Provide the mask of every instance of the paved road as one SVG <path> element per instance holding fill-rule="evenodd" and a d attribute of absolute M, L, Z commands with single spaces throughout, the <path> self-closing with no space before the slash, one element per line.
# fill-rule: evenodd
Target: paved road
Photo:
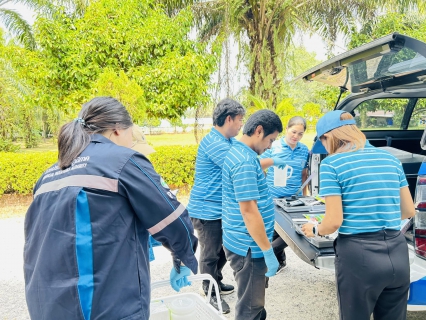
<path fill-rule="evenodd" d="M 288 249 L 288 267 L 281 273 L 270 280 L 266 298 L 266 308 L 268 312 L 268 319 L 277 320 L 329 320 L 338 319 L 337 303 L 335 293 L 334 275 L 327 271 L 317 270 L 303 262 Z M 25 302 L 22 266 L 22 253 L 24 241 L 23 232 L 23 218 L 0 219 L 0 320 L 24 320 L 29 318 Z M 171 260 L 169 254 L 165 248 L 155 248 L 156 260 L 151 264 L 152 281 L 167 279 L 171 266 Z M 152 293 L 155 297 L 167 296 L 175 294 L 170 288 L 159 288 Z M 426 320 L 426 312 L 409 312 L 408 320 Z M 224 271 L 225 281 L 234 284 L 232 272 L 227 264 Z M 236 293 L 225 297 L 233 310 L 236 302 Z M 199 292 L 200 284 L 195 283 L 190 287 L 185 289 L 186 292 Z M 232 320 L 233 311 L 226 317 Z"/>

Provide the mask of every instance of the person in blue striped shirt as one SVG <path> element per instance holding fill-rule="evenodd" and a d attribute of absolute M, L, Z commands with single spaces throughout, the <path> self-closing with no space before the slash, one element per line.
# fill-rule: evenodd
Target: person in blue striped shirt
<path fill-rule="evenodd" d="M 239 320 L 266 319 L 265 300 L 265 294 L 266 276 L 270 277 L 275 275 L 279 265 L 272 248 L 271 243 L 274 227 L 274 205 L 258 155 L 269 149 L 279 133 L 283 130 L 281 121 L 275 113 L 269 110 L 260 110 L 252 115 L 245 124 L 241 140 L 234 142 L 224 161 L 222 178 L 223 190 L 222 222 L 223 234 L 223 243 L 226 255 L 234 274 L 237 285 L 237 294 L 238 300 L 236 304 L 235 319 Z"/>
<path fill-rule="evenodd" d="M 406 309 L 410 278 L 408 250 L 404 235 L 400 231 L 400 220 L 413 217 L 416 212 L 401 163 L 398 159 L 386 151 L 372 146 L 366 139 L 365 135 L 358 129 L 352 115 L 344 111 L 337 110 L 326 113 L 317 123 L 317 140 L 311 152 L 329 154 L 320 164 L 320 195 L 325 198 L 326 212 L 321 224 L 305 224 L 302 229 L 307 237 L 328 235 L 338 230 L 338 236 L 334 242 L 335 256 L 335 266 L 340 319 L 351 320 L 369 320 L 373 313 L 375 319 L 406 319 Z"/>
<path fill-rule="evenodd" d="M 309 150 L 307 146 L 300 142 L 306 130 L 306 121 L 303 117 L 297 116 L 293 116 L 288 122 L 285 136 L 273 143 L 271 148 L 261 155 L 260 159 L 270 158 L 274 156 L 280 156 L 288 165 L 292 167 L 292 175 L 287 179 L 286 186 L 274 186 L 274 166 L 268 168 L 266 180 L 272 197 L 277 198 L 289 197 L 296 194 L 306 179 L 308 174 L 308 166 Z M 286 258 L 285 249 L 287 245 L 281 237 L 274 231 L 272 247 L 280 265 L 277 272 L 278 274 L 286 265 Z M 304 195 L 306 190 L 302 190 Z"/>
<path fill-rule="evenodd" d="M 225 156 L 231 147 L 243 124 L 243 118 L 245 114 L 245 108 L 235 100 L 225 99 L 218 103 L 213 112 L 213 129 L 201 140 L 198 150 L 196 159 L 194 184 L 191 192 L 187 209 L 191 218 L 194 228 L 198 233 L 200 253 L 200 258 L 199 262 L 200 272 L 210 274 L 218 283 L 221 295 L 230 294 L 235 290 L 233 286 L 222 282 L 222 270 L 226 263 L 226 259 L 222 244 L 222 168 Z M 220 299 L 224 313 L 230 313 L 230 308 L 224 299 Z M 211 304 L 217 308 L 218 299 L 214 293 L 211 299 Z M 209 284 L 207 280 L 203 284 L 203 292 L 207 292 Z"/>

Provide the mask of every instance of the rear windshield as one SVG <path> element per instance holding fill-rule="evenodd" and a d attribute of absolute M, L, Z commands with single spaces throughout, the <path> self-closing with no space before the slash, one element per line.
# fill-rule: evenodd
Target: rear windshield
<path fill-rule="evenodd" d="M 401 124 L 405 109 L 409 99 L 376 99 L 365 101 L 355 109 L 355 118 L 357 122 L 357 126 L 362 130 L 393 129 L 399 129 Z"/>
<path fill-rule="evenodd" d="M 426 58 L 420 54 L 408 48 L 403 48 L 397 52 L 393 51 L 389 51 L 383 55 L 379 55 L 365 60 L 359 60 L 349 65 L 350 83 L 351 87 L 355 86 L 373 81 L 380 78 L 397 75 L 415 72 L 426 68 Z M 386 52 L 386 46 L 384 46 L 384 52 Z"/>
<path fill-rule="evenodd" d="M 426 126 L 426 98 L 420 98 L 416 99 L 414 108 L 411 115 L 407 128 L 403 128 L 402 124 L 403 118 L 407 108 L 410 99 L 406 98 L 396 99 L 387 99 L 377 99 L 364 101 L 354 110 L 357 126 L 362 130 L 402 130 L 406 129 L 413 130 L 423 130 Z"/>

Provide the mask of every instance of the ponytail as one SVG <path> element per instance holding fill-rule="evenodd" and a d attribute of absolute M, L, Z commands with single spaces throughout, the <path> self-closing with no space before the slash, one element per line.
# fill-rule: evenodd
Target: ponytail
<path fill-rule="evenodd" d="M 99 133 L 101 134 L 107 130 L 124 129 L 131 127 L 133 124 L 130 116 L 125 107 L 117 100 L 111 97 L 97 97 L 85 104 L 79 113 L 79 117 L 71 122 L 66 124 L 61 127 L 58 138 L 58 165 L 61 170 L 68 168 L 72 163 L 90 143 L 92 134 Z"/>
<path fill-rule="evenodd" d="M 75 120 L 62 126 L 59 133 L 58 140 L 58 165 L 61 170 L 63 170 L 69 167 L 74 159 L 78 157 L 81 153 L 89 144 L 91 140 L 90 134 L 85 131 L 81 123 Z"/>

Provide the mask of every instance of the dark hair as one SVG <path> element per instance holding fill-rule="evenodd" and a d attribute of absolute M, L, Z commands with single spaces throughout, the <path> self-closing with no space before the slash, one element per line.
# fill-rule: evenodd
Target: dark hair
<path fill-rule="evenodd" d="M 227 117 L 227 116 L 231 116 L 232 120 L 233 119 L 238 115 L 245 115 L 245 109 L 241 104 L 236 101 L 232 99 L 227 98 L 220 101 L 215 108 L 213 112 L 213 125 L 218 125 L 216 126 L 222 127 L 224 124 Z"/>
<path fill-rule="evenodd" d="M 263 128 L 264 134 L 263 136 L 265 137 L 277 131 L 281 133 L 283 129 L 282 123 L 278 115 L 271 111 L 266 109 L 255 112 L 255 113 L 250 116 L 245 125 L 244 124 L 243 134 L 250 136 L 252 136 L 258 126 L 261 125 Z"/>
<path fill-rule="evenodd" d="M 304 129 L 305 131 L 307 126 L 306 124 L 306 120 L 303 117 L 299 116 L 294 116 L 288 121 L 287 128 L 290 128 L 296 125 L 303 125 Z"/>
<path fill-rule="evenodd" d="M 58 167 L 63 170 L 71 165 L 73 160 L 78 157 L 81 153 L 89 144 L 91 140 L 90 134 L 102 133 L 108 130 L 130 128 L 133 124 L 130 115 L 124 106 L 117 100 L 111 97 L 97 97 L 84 104 L 79 114 L 78 118 L 62 126 L 59 133 L 58 140 Z"/>

